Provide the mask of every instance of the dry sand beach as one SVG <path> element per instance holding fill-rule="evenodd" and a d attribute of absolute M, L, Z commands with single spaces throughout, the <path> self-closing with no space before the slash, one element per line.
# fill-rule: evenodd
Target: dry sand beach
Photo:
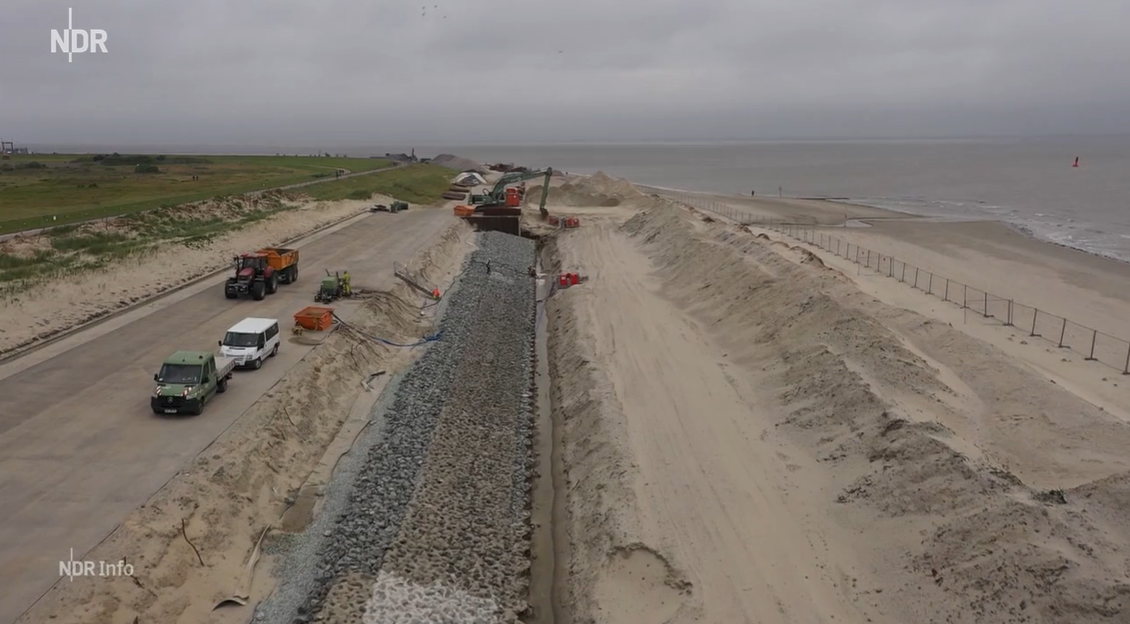
<path fill-rule="evenodd" d="M 556 406 L 563 420 L 570 497 L 571 607 L 576 622 L 1114 622 L 1125 618 L 1130 589 L 1127 477 L 1130 425 L 1113 412 L 1047 377 L 1047 371 L 993 344 L 1007 342 L 1010 328 L 978 326 L 978 334 L 930 315 L 856 276 L 773 232 L 741 228 L 722 219 L 628 191 L 599 175 L 586 183 L 621 196 L 621 206 L 584 210 L 584 227 L 566 232 L 553 243 L 561 269 L 581 272 L 589 281 L 555 295 L 550 304 Z M 1130 398 L 1111 383 L 1104 401 L 1125 414 Z M 888 290 L 910 288 L 888 280 Z"/>

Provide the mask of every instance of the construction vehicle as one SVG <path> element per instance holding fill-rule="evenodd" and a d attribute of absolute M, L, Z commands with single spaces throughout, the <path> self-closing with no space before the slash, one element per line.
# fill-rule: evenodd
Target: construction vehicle
<path fill-rule="evenodd" d="M 370 212 L 384 212 L 397 213 L 408 209 L 409 206 L 407 202 L 399 201 L 395 201 L 388 205 L 378 204 L 370 208 Z"/>
<path fill-rule="evenodd" d="M 177 351 L 167 358 L 153 378 L 157 385 L 151 397 L 151 408 L 155 414 L 174 414 L 187 413 L 200 416 L 205 406 L 216 394 L 225 392 L 235 366 L 235 360 L 229 357 L 219 356 L 209 352 Z"/>
<path fill-rule="evenodd" d="M 550 188 L 550 180 L 551 172 L 547 172 L 545 180 L 542 186 L 542 190 L 539 205 L 539 212 L 543 220 L 547 220 L 549 217 L 549 213 L 546 208 L 546 205 Z"/>
<path fill-rule="evenodd" d="M 330 303 L 338 299 L 352 296 L 351 286 L 348 279 L 339 272 L 335 272 L 332 276 L 327 269 L 326 276 L 322 281 L 319 289 L 315 296 L 315 302 L 320 303 Z"/>
<path fill-rule="evenodd" d="M 526 180 L 544 177 L 543 187 L 548 189 L 553 171 L 550 167 L 544 170 L 527 171 L 516 173 L 508 173 L 499 178 L 491 190 L 483 194 L 472 194 L 468 203 L 485 207 L 502 205 L 506 204 L 506 190 L 508 186 Z M 543 195 L 548 194 L 543 189 Z"/>
<path fill-rule="evenodd" d="M 298 273 L 299 252 L 295 249 L 268 247 L 259 250 L 255 253 L 267 256 L 267 264 L 279 275 L 279 283 L 286 284 L 294 283 L 297 279 Z"/>
<path fill-rule="evenodd" d="M 241 294 L 250 294 L 254 300 L 263 300 L 267 295 L 276 293 L 279 283 L 288 283 L 297 280 L 298 271 L 298 254 L 296 250 L 277 248 L 266 248 L 253 253 L 242 254 L 234 258 L 235 275 L 228 278 L 225 284 L 225 296 L 229 299 L 235 299 Z"/>

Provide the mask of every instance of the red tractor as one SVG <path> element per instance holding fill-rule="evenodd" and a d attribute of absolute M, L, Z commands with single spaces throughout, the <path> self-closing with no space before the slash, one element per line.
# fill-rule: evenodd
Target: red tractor
<path fill-rule="evenodd" d="M 234 257 L 235 271 L 235 276 L 227 279 L 225 286 L 225 296 L 229 299 L 235 299 L 241 294 L 250 294 L 254 300 L 262 300 L 269 294 L 273 294 L 277 291 L 279 282 L 279 273 L 269 264 L 267 255 L 260 253 L 247 253 Z"/>

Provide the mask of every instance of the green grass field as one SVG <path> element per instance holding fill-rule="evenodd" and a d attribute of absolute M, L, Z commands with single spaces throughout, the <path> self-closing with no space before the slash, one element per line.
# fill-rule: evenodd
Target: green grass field
<path fill-rule="evenodd" d="M 429 204 L 441 199 L 442 194 L 448 189 L 455 172 L 440 166 L 427 164 L 418 164 L 391 171 L 365 176 L 359 176 L 329 183 L 314 185 L 297 190 L 319 200 L 368 199 L 375 193 L 386 195 L 415 204 Z"/>
<path fill-rule="evenodd" d="M 295 208 L 280 197 L 262 197 L 254 205 L 230 191 L 225 193 L 213 190 L 200 197 L 168 196 L 143 204 L 131 212 L 123 211 L 119 202 L 101 216 L 122 215 L 122 219 L 106 224 L 84 226 L 65 224 L 64 216 L 50 223 L 37 223 L 34 227 L 52 225 L 50 237 L 36 238 L 37 246 L 19 253 L 0 252 L 0 298 L 16 296 L 31 284 L 62 274 L 99 269 L 126 258 L 146 253 L 163 245 L 174 244 L 194 247 L 206 245 L 215 237 Z M 438 200 L 449 185 L 453 171 L 434 165 L 412 165 L 339 180 L 332 180 L 293 190 L 317 200 L 370 199 L 375 192 L 417 204 L 430 204 Z M 203 209 L 174 205 L 221 195 L 225 195 Z M 72 165 L 74 157 L 38 158 L 38 163 Z M 372 162 L 379 168 L 385 162 L 358 159 L 373 169 Z M 87 214 L 80 209 L 70 213 L 70 221 L 83 220 L 73 216 Z M 8 215 L 9 203 L 0 203 L 0 215 Z M 172 163 L 169 167 L 197 166 L 190 163 Z M 311 157 L 310 161 L 335 161 Z M 42 169 L 19 169 L 20 173 Z M 161 210 L 144 210 L 163 206 Z M 150 193 L 159 187 L 148 187 Z M 0 198 L 5 196 L 0 185 Z M 9 222 L 0 221 L 0 228 Z"/>
<path fill-rule="evenodd" d="M 175 244 L 193 248 L 206 246 L 213 238 L 295 208 L 276 197 L 266 198 L 253 205 L 238 197 L 229 197 L 202 212 L 191 208 L 175 207 L 126 215 L 103 228 L 98 225 L 66 225 L 52 228 L 50 237 L 34 237 L 34 247 L 19 254 L 0 252 L 0 298 L 17 294 L 30 282 L 64 274 L 103 268 L 115 262 L 154 250 L 163 245 Z"/>
<path fill-rule="evenodd" d="M 13 155 L 0 162 L 0 234 L 130 213 L 159 207 L 183 204 L 218 196 L 235 195 L 264 189 L 333 177 L 335 169 L 362 172 L 390 166 L 390 162 L 383 159 L 274 156 L 204 156 L 110 155 L 104 158 L 87 155 Z M 326 182 L 334 186 L 347 180 Z"/>

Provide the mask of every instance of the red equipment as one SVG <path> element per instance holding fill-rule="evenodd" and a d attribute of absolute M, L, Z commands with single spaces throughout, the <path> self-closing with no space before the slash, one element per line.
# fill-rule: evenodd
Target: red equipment
<path fill-rule="evenodd" d="M 254 300 L 262 300 L 269 294 L 273 294 L 278 290 L 279 274 L 269 263 L 267 254 L 257 253 L 246 253 L 234 258 L 235 270 L 235 276 L 228 278 L 225 284 L 225 296 L 230 299 L 236 298 L 241 294 L 250 294 Z"/>

